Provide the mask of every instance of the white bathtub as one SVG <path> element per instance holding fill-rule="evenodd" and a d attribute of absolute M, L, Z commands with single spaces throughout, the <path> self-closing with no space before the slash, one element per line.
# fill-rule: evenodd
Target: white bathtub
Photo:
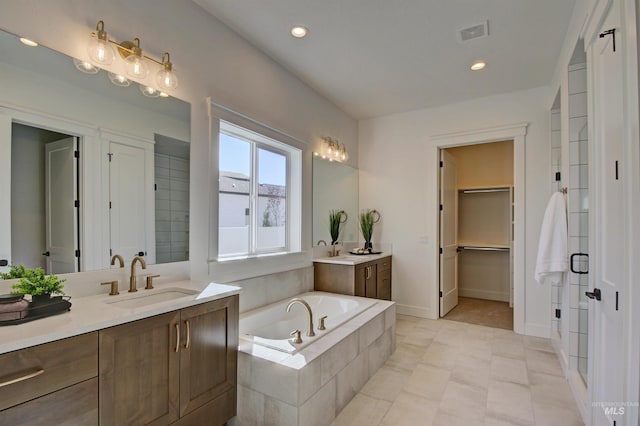
<path fill-rule="evenodd" d="M 307 336 L 309 318 L 306 308 L 299 303 L 292 306 L 290 312 L 285 311 L 290 298 L 241 314 L 239 327 L 240 339 L 291 354 L 296 352 L 323 337 L 347 321 L 363 312 L 376 304 L 376 300 L 337 294 L 321 292 L 309 292 L 295 296 L 303 299 L 310 305 L 313 314 L 314 328 L 316 336 L 312 337 Z M 300 330 L 303 343 L 299 344 L 292 344 L 290 333 L 296 329 Z M 326 330 L 317 330 L 319 320 L 322 316 L 327 316 L 325 323 Z"/>

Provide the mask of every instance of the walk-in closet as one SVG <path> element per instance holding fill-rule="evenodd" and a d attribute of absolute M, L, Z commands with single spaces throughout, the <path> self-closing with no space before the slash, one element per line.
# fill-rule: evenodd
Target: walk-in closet
<path fill-rule="evenodd" d="M 455 197 L 456 208 L 441 207 L 441 211 L 448 211 L 449 221 L 455 221 L 455 261 L 448 263 L 456 271 L 443 279 L 457 280 L 457 299 L 442 305 L 452 309 L 441 309 L 441 316 L 448 319 L 509 329 L 513 329 L 513 235 L 514 199 L 513 176 L 513 140 L 442 149 L 448 161 L 441 163 L 443 167 L 455 168 L 455 194 L 450 182 L 445 182 L 446 177 L 441 178 L 441 186 L 450 188 Z"/>

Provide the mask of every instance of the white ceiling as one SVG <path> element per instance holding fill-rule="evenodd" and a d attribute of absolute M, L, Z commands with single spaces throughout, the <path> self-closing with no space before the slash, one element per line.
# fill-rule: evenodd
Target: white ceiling
<path fill-rule="evenodd" d="M 198 4 L 278 62 L 354 118 L 361 119 L 452 103 L 462 100 L 547 85 L 550 81 L 576 0 L 233 0 L 193 0 Z M 458 43 L 457 30 L 479 23 L 489 20 L 489 37 Z M 292 25 L 303 25 L 309 29 L 309 35 L 303 39 L 294 39 L 289 32 Z M 479 58 L 489 63 L 485 71 L 473 72 L 468 67 Z"/>

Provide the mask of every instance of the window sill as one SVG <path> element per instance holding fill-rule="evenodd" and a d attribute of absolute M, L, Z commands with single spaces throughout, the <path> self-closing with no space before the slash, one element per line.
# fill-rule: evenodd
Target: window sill
<path fill-rule="evenodd" d="M 312 266 L 311 253 L 304 251 L 298 252 L 286 252 L 263 254 L 258 255 L 233 258 L 227 258 L 208 261 L 209 278 L 214 281 L 220 283 L 228 283 L 240 280 L 297 269 Z"/>

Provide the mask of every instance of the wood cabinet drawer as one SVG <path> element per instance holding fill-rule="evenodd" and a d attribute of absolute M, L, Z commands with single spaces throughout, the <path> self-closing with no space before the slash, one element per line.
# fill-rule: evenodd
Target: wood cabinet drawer
<path fill-rule="evenodd" d="M 20 425 L 39 426 L 60 425 L 79 426 L 98 425 L 98 378 L 95 377 L 86 381 L 71 386 L 0 412 L 0 426 L 16 426 Z"/>
<path fill-rule="evenodd" d="M 391 257 L 387 257 L 378 261 L 378 274 L 382 271 L 390 270 L 391 268 Z"/>
<path fill-rule="evenodd" d="M 0 410 L 7 408 L 97 376 L 98 372 L 98 332 L 93 332 L 0 355 L 0 391 L 3 395 L 0 399 Z"/>

